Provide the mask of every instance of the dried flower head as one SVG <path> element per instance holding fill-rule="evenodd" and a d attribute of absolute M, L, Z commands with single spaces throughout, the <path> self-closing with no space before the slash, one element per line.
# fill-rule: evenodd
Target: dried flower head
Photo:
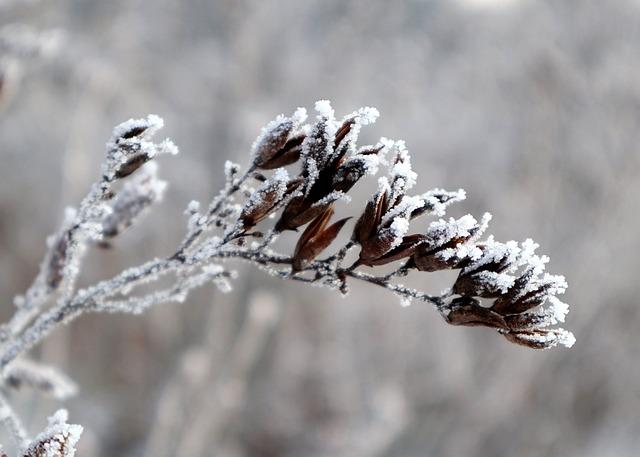
<path fill-rule="evenodd" d="M 189 203 L 185 237 L 170 256 L 154 259 L 85 288 L 76 288 L 84 251 L 97 241 L 104 242 L 136 222 L 141 214 L 162 196 L 165 186 L 156 176 L 155 164 L 146 164 L 158 154 L 178 152 L 170 140 L 154 143 L 151 138 L 163 125 L 163 120 L 154 115 L 117 125 L 109 142 L 101 176 L 75 210 L 70 210 L 58 232 L 51 236 L 46 255 L 36 279 L 24 295 L 15 300 L 16 312 L 0 329 L 0 367 L 4 387 L 29 386 L 61 397 L 69 394 L 71 383 L 63 375 L 36 364 L 12 363 L 62 324 L 88 312 L 137 314 L 158 303 L 184 301 L 190 291 L 210 282 L 227 292 L 235 275 L 224 266 L 224 260 L 236 259 L 250 262 L 276 277 L 324 286 L 346 294 L 352 280 L 383 288 L 400 298 L 403 304 L 420 301 L 432 304 L 445 320 L 455 326 L 487 326 L 514 343 L 537 349 L 574 345 L 573 334 L 554 325 L 564 322 L 569 307 L 558 298 L 568 288 L 564 277 L 543 273 L 549 257 L 535 255 L 538 245 L 531 240 L 502 243 L 485 236 L 491 216 L 487 213 L 478 221 L 472 215 L 445 219 L 446 207 L 465 198 L 464 191 L 446 191 L 438 188 L 414 196 L 407 193 L 418 183 L 405 142 L 381 138 L 378 144 L 358 147 L 357 140 L 361 127 L 373 123 L 379 114 L 374 108 L 362 108 L 337 121 L 329 101 L 316 102 L 317 117 L 313 125 L 305 125 L 306 111 L 300 108 L 290 117 L 280 116 L 266 126 L 252 147 L 252 163 L 243 173 L 240 166 L 229 162 L 225 165 L 226 184 L 205 210 L 196 202 Z M 25 457 L 72 457 L 82 427 L 66 424 L 66 413 L 58 413 L 47 428 L 28 446 Z M 348 193 L 364 176 L 377 174 L 381 168 L 386 170 L 374 195 L 360 207 L 350 240 L 322 259 L 350 217 L 331 223 L 338 201 L 348 201 Z M 448 269 L 459 270 L 452 288 L 436 296 L 396 282 L 412 269 L 419 274 Z M 5 399 L 0 395 L 1 420 L 20 444 L 26 440 L 26 433 Z M 281 231 L 298 229 L 306 225 L 290 255 L 274 252 L 271 247 Z M 421 230 L 411 226 L 417 216 L 438 216 Z M 248 231 L 280 213 L 279 219 L 267 230 Z M 392 272 L 379 273 L 379 266 L 402 261 Z M 350 249 L 360 248 L 356 262 L 346 262 Z"/>
<path fill-rule="evenodd" d="M 340 123 L 335 120 L 333 109 L 327 100 L 316 103 L 318 114 L 316 123 L 309 129 L 309 134 L 302 140 L 300 155 L 302 162 L 302 171 L 300 177 L 302 181 L 301 195 L 294 197 L 286 206 L 275 227 L 276 231 L 294 230 L 316 218 L 337 201 L 346 198 L 346 194 L 365 174 L 376 174 L 379 162 L 378 153 L 380 149 L 370 148 L 356 150 L 355 145 L 361 126 L 374 122 L 377 116 L 377 110 L 366 108 L 351 114 Z"/>
<path fill-rule="evenodd" d="M 169 140 L 165 140 L 158 144 L 150 141 L 152 136 L 163 127 L 164 121 L 156 115 L 150 115 L 145 119 L 131 119 L 117 126 L 114 130 L 111 138 L 107 144 L 107 158 L 102 170 L 105 180 L 110 181 L 127 177 L 138 169 L 145 163 L 157 155 L 167 153 L 175 155 L 178 151 L 177 147 Z"/>
<path fill-rule="evenodd" d="M 49 423 L 45 430 L 38 435 L 31 443 L 24 452 L 23 457 L 71 457 L 75 456 L 77 443 L 83 430 L 82 426 L 67 423 L 68 417 L 66 410 L 59 410 L 53 416 L 49 418 Z"/>

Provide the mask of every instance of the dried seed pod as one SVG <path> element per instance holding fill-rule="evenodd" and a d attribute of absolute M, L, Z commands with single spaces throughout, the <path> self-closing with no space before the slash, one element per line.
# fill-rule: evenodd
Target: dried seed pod
<path fill-rule="evenodd" d="M 361 155 L 355 152 L 355 143 L 361 124 L 371 122 L 374 117 L 371 113 L 373 109 L 366 109 L 351 115 L 338 128 L 330 104 L 324 100 L 316 103 L 316 108 L 319 112 L 318 120 L 313 126 L 302 142 L 300 154 L 304 163 L 301 176 L 304 180 L 303 195 L 292 200 L 288 203 L 275 227 L 276 231 L 295 230 L 324 212 L 331 204 L 344 196 L 363 175 L 376 172 L 379 159 L 370 149 Z"/>
<path fill-rule="evenodd" d="M 354 230 L 354 238 L 361 246 L 359 262 L 366 265 L 373 265 L 379 261 L 386 263 L 386 254 L 401 246 L 409 228 L 409 222 L 413 211 L 424 203 L 419 198 L 403 196 L 399 199 L 389 200 L 392 190 L 386 178 L 380 178 L 379 183 L 379 188 L 373 199 L 369 201 Z M 398 251 L 394 251 L 394 256 L 397 261 L 397 255 Z"/>
<path fill-rule="evenodd" d="M 453 325 L 472 326 L 481 326 L 504 329 L 508 328 L 504 318 L 500 315 L 487 308 L 481 306 L 478 300 L 468 297 L 460 297 L 453 300 L 450 305 L 451 310 L 447 316 L 447 322 Z"/>
<path fill-rule="evenodd" d="M 326 227 L 334 213 L 333 207 L 329 207 L 321 214 L 314 219 L 305 230 L 298 241 L 295 248 L 292 265 L 294 271 L 301 271 L 333 242 L 346 222 L 349 218 L 341 219 L 330 226 Z"/>
<path fill-rule="evenodd" d="M 301 184 L 300 180 L 289 181 L 288 175 L 285 169 L 282 168 L 277 170 L 271 178 L 266 180 L 259 189 L 254 192 L 249 200 L 242 210 L 239 218 L 239 222 L 243 230 L 251 228 L 277 210 L 285 199 L 290 195 L 296 191 Z"/>
<path fill-rule="evenodd" d="M 406 258 L 411 257 L 418 247 L 425 242 L 425 235 L 415 234 L 403 237 L 402 242 L 396 247 L 382 254 L 383 255 L 374 256 L 370 259 L 364 259 L 363 263 L 370 266 L 376 266 L 383 265 Z"/>
<path fill-rule="evenodd" d="M 305 108 L 299 108 L 289 117 L 279 116 L 264 127 L 252 146 L 252 153 L 254 157 L 254 165 L 259 168 L 266 169 L 272 169 L 279 168 L 294 162 L 300 155 L 290 154 L 291 151 L 298 147 L 304 138 L 304 134 L 296 133 L 298 128 L 305 120 L 307 116 Z"/>
<path fill-rule="evenodd" d="M 413 256 L 413 261 L 417 269 L 421 271 L 435 271 L 460 267 L 465 260 L 479 256 L 480 252 L 472 241 L 481 234 L 488 222 L 489 216 L 485 215 L 480 224 L 469 214 L 459 219 L 451 218 L 447 221 L 441 220 L 431 223 L 425 234 L 426 242 L 420 245 Z"/>
<path fill-rule="evenodd" d="M 375 237 L 371 238 L 365 242 L 361 244 L 361 250 L 359 260 L 361 264 L 372 266 L 381 258 L 394 249 L 397 238 L 397 234 L 390 228 L 384 228 L 377 233 Z"/>
<path fill-rule="evenodd" d="M 260 163 L 259 168 L 269 170 L 278 168 L 293 164 L 299 160 L 300 158 L 302 148 L 302 144 L 306 136 L 304 133 L 300 133 L 293 136 L 286 142 L 284 146 L 280 149 L 268 160 Z"/>
<path fill-rule="evenodd" d="M 526 313 L 505 315 L 504 319 L 509 329 L 514 330 L 522 330 L 546 327 L 554 324 L 558 321 L 550 312 L 538 312 Z"/>
<path fill-rule="evenodd" d="M 163 127 L 164 123 L 162 119 L 155 115 L 150 115 L 144 119 L 131 119 L 115 127 L 107 146 L 107 157 L 103 169 L 104 180 L 108 182 L 129 176 L 158 154 L 166 153 L 177 154 L 178 149 L 171 141 L 165 140 L 158 144 L 152 143 L 150 139 L 155 133 Z"/>
<path fill-rule="evenodd" d="M 417 209 L 412 213 L 411 218 L 413 219 L 427 213 L 433 214 L 437 216 L 443 216 L 448 206 L 454 203 L 462 201 L 466 198 L 466 194 L 464 190 L 460 189 L 456 191 L 448 191 L 441 189 L 433 189 L 419 196 L 425 201 L 423 206 Z"/>
<path fill-rule="evenodd" d="M 405 141 L 392 141 L 384 139 L 381 140 L 387 149 L 396 151 L 396 156 L 389 175 L 390 188 L 389 197 L 389 206 L 394 207 L 405 196 L 407 191 L 414 186 L 417 178 L 417 174 L 412 169 L 410 157 L 405 145 Z"/>
<path fill-rule="evenodd" d="M 133 154 L 119 167 L 117 169 L 115 173 L 115 178 L 120 179 L 126 177 L 130 175 L 138 169 L 145 163 L 151 159 L 149 155 L 145 153 L 136 153 L 138 154 Z"/>
<path fill-rule="evenodd" d="M 349 133 L 356 122 L 356 119 L 353 117 L 346 119 L 340 127 L 336 132 L 334 142 L 334 149 L 337 149 Z"/>
<path fill-rule="evenodd" d="M 469 296 L 476 296 L 484 298 L 497 298 L 507 291 L 513 280 L 511 276 L 502 274 L 498 274 L 491 272 L 481 272 L 476 275 L 470 276 L 459 276 L 452 289 L 454 293 Z"/>
<path fill-rule="evenodd" d="M 255 162 L 258 167 L 265 163 L 269 162 L 285 145 L 294 128 L 294 123 L 292 119 L 286 118 L 279 118 L 267 125 L 259 137 L 254 146 Z"/>
<path fill-rule="evenodd" d="M 360 263 L 371 266 L 384 264 L 414 255 L 417 251 L 419 246 L 428 244 L 429 238 L 419 235 L 406 237 L 410 220 L 428 211 L 440 213 L 450 203 L 464 198 L 464 191 L 448 192 L 437 189 L 419 196 L 409 197 L 405 195 L 406 190 L 413 186 L 416 176 L 412 170 L 408 153 L 403 142 L 394 142 L 382 138 L 381 145 L 370 151 L 378 152 L 383 149 L 396 151 L 396 156 L 388 178 L 381 178 L 378 191 L 367 204 L 355 227 L 353 237 L 361 246 Z M 419 261 L 420 267 L 431 268 L 426 266 L 427 261 L 433 265 L 433 259 L 420 257 Z M 441 246 L 432 243 L 431 246 L 422 246 L 422 253 Z M 350 182 L 339 174 L 333 179 Z M 370 150 L 362 150 L 364 155 Z"/>
<path fill-rule="evenodd" d="M 363 155 L 359 156 L 355 156 L 347 160 L 335 170 L 332 178 L 333 190 L 341 191 L 346 193 L 364 176 L 367 174 L 374 174 L 376 173 L 379 161 L 376 155 Z"/>
<path fill-rule="evenodd" d="M 308 185 L 308 189 L 317 180 L 319 171 L 325 168 L 331 158 L 333 150 L 330 141 L 331 134 L 329 123 L 333 121 L 323 116 L 313 127 L 309 135 L 307 135 L 302 144 L 303 170 L 303 176 L 309 180 Z"/>
<path fill-rule="evenodd" d="M 362 245 L 364 243 L 374 236 L 380 224 L 383 215 L 386 211 L 387 203 L 387 192 L 383 190 L 375 194 L 373 198 L 368 201 L 364 211 L 358 220 L 355 226 L 353 236 L 355 241 Z"/>
<path fill-rule="evenodd" d="M 545 349 L 561 345 L 568 347 L 572 347 L 575 342 L 575 337 L 569 332 L 563 329 L 537 329 L 528 330 L 508 331 L 501 332 L 505 338 L 511 342 L 531 348 L 538 349 Z"/>
<path fill-rule="evenodd" d="M 278 222 L 275 227 L 275 231 L 290 230 L 295 230 L 299 227 L 309 222 L 316 217 L 321 214 L 335 202 L 346 196 L 341 192 L 333 192 L 318 201 L 311 201 L 303 196 L 298 199 L 294 198 L 285 208 Z"/>
<path fill-rule="evenodd" d="M 514 314 L 527 311 L 543 304 L 550 297 L 563 293 L 567 286 L 563 276 L 547 275 L 540 279 L 530 278 L 525 282 L 516 280 L 508 293 L 500 297 L 494 302 L 493 309 L 497 312 L 504 314 Z M 517 289 L 521 291 L 519 293 L 513 292 Z"/>
<path fill-rule="evenodd" d="M 67 423 L 68 415 L 66 410 L 59 410 L 55 415 L 49 418 L 49 423 L 45 430 L 35 437 L 22 454 L 23 457 L 73 457 L 76 453 L 76 446 L 83 430 L 82 426 Z"/>

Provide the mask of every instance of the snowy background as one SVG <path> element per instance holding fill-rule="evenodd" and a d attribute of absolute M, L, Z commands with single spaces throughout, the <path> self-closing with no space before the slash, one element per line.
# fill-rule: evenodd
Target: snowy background
<path fill-rule="evenodd" d="M 42 58 L 26 57 L 10 65 L 0 115 L 0 316 L 11 315 L 11 297 L 28 287 L 44 251 L 44 239 L 59 224 L 65 206 L 75 204 L 95 178 L 111 128 L 121 121 L 155 112 L 165 118 L 166 132 L 182 150 L 180 157 L 161 160 L 161 173 L 171 184 L 165 202 L 110 249 L 89 254 L 83 285 L 156 255 L 168 255 L 184 233 L 184 209 L 191 199 L 207 201 L 222 182 L 222 165 L 227 158 L 244 163 L 259 128 L 276 115 L 327 97 L 341 115 L 366 104 L 382 112 L 378 124 L 363 131 L 365 143 L 384 136 L 406 140 L 420 181 L 416 189 L 465 187 L 469 199 L 453 208 L 452 215 L 493 213 L 491 231 L 501 240 L 534 238 L 551 257 L 549 272 L 565 274 L 570 286 L 565 298 L 573 307 L 566 324 L 579 339 L 574 348 L 539 352 L 511 345 L 489 330 L 448 327 L 428 305 L 403 308 L 386 292 L 358 286 L 346 300 L 329 291 L 278 281 L 245 266 L 230 296 L 209 288 L 193 295 L 186 304 L 161 306 L 142 316 L 87 316 L 55 334 L 36 352 L 74 376 L 82 392 L 67 404 L 72 421 L 85 425 L 80 456 L 451 456 L 636 456 L 640 445 L 640 309 L 637 271 L 640 177 L 640 4 L 634 0 L 547 0 L 315 1 L 93 0 L 0 1 L 0 27 L 20 23 L 40 31 L 56 31 L 60 46 Z M 24 391 L 15 398 L 34 432 L 56 405 Z M 452 278 L 439 274 L 422 276 L 422 288 L 438 292 Z"/>

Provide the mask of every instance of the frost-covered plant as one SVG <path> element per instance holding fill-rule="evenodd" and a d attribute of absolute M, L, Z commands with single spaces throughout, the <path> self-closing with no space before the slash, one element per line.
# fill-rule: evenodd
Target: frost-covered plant
<path fill-rule="evenodd" d="M 306 111 L 300 107 L 291 117 L 280 115 L 265 127 L 251 148 L 251 163 L 242 173 L 240 165 L 226 162 L 226 185 L 204 210 L 194 200 L 187 207 L 188 222 L 184 239 L 169 257 L 156 258 L 82 290 L 75 287 L 84 252 L 92 245 L 104 245 L 137 221 L 140 215 L 161 198 L 167 185 L 157 178 L 156 156 L 178 153 L 172 141 L 153 142 L 153 136 L 164 126 L 157 115 L 117 125 L 107 145 L 107 152 L 100 177 L 76 209 L 68 209 L 61 229 L 48 240 L 48 250 L 36 279 L 24 295 L 15 299 L 16 311 L 0 332 L 0 363 L 5 387 L 31 386 L 61 398 L 73 392 L 75 385 L 62 374 L 19 357 L 44 339 L 56 327 L 89 312 L 138 313 L 158 303 L 185 300 L 190 290 L 212 282 L 226 292 L 234 275 L 223 263 L 232 258 L 252 263 L 273 276 L 323 286 L 347 295 L 352 280 L 380 286 L 408 303 L 413 300 L 431 303 L 448 324 L 491 327 L 510 341 L 533 348 L 571 347 L 575 340 L 569 331 L 550 327 L 563 321 L 569 308 L 556 297 L 566 290 L 565 278 L 543 273 L 549 258 L 534 254 L 538 245 L 532 241 L 500 243 L 491 236 L 482 240 L 491 216 L 487 213 L 478 221 L 472 216 L 444 219 L 447 206 L 465 199 L 465 192 L 436 189 L 415 196 L 408 193 L 418 182 L 405 143 L 382 138 L 376 145 L 357 146 L 360 127 L 374 123 L 379 114 L 375 108 L 362 108 L 337 121 L 329 101 L 316 102 L 317 118 L 306 125 Z M 376 175 L 383 168 L 387 173 L 378 179 L 378 189 L 364 205 L 354 205 L 357 218 L 348 240 L 328 256 L 322 257 L 351 218 L 332 221 L 336 204 L 349 201 L 348 193 L 361 178 Z M 430 272 L 448 269 L 460 271 L 453 287 L 436 296 L 398 283 L 409 271 Z M 290 253 L 276 253 L 272 247 L 280 233 L 304 228 Z M 5 423 L 15 432 L 23 428 L 5 401 Z M 428 214 L 439 218 L 413 233 L 412 220 Z M 74 446 L 79 429 L 68 430 L 67 450 Z M 25 455 L 40 455 L 41 444 L 30 444 Z M 390 273 L 378 273 L 380 266 L 397 263 Z M 152 292 L 136 293 L 137 286 L 155 286 Z M 158 286 L 162 279 L 172 282 L 166 289 Z M 27 443 L 23 432 L 17 432 L 19 443 Z"/>

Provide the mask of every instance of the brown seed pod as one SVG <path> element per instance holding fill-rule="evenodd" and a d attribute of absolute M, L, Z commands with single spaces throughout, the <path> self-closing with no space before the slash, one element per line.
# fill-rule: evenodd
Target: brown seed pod
<path fill-rule="evenodd" d="M 301 271 L 333 242 L 344 225 L 350 218 L 344 218 L 327 227 L 327 225 L 334 213 L 333 207 L 329 207 L 312 221 L 302 234 L 297 243 L 294 252 L 292 266 L 294 271 Z"/>
<path fill-rule="evenodd" d="M 468 297 L 455 298 L 451 303 L 451 310 L 447 316 L 447 322 L 453 325 L 472 326 L 481 326 L 504 329 L 508 327 L 503 317 L 489 309 L 481 306 L 478 300 Z"/>
<path fill-rule="evenodd" d="M 260 163 L 259 168 L 267 170 L 274 169 L 290 165 L 298 161 L 300 157 L 303 142 L 306 137 L 305 133 L 300 133 L 289 138 L 282 148 L 281 148 L 270 158 Z"/>
<path fill-rule="evenodd" d="M 129 157 L 126 162 L 117 169 L 115 173 L 115 178 L 120 179 L 126 177 L 130 175 L 137 170 L 151 158 L 145 153 L 138 153 Z"/>
<path fill-rule="evenodd" d="M 383 265 L 412 256 L 415 251 L 425 240 L 424 235 L 416 234 L 404 236 L 400 245 L 390 250 L 381 256 L 373 259 L 363 259 L 361 263 L 371 266 L 376 266 Z"/>
<path fill-rule="evenodd" d="M 256 225 L 278 209 L 287 198 L 295 192 L 302 185 L 302 180 L 296 179 L 289 181 L 286 173 L 283 169 L 281 173 L 277 172 L 271 180 L 264 181 L 261 187 L 256 190 L 249 201 L 242 210 L 239 221 L 244 231 Z"/>

